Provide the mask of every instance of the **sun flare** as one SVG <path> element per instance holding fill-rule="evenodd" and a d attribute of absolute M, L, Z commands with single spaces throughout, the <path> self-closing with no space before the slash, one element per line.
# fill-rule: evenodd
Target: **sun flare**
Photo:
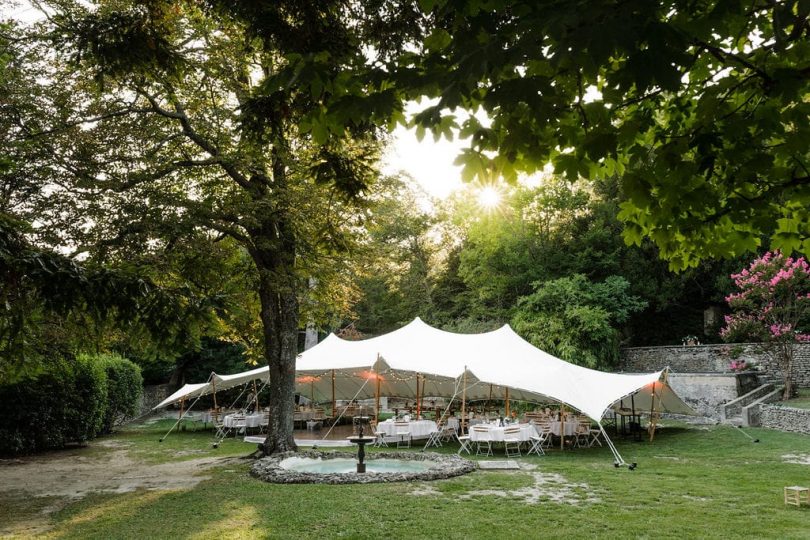
<path fill-rule="evenodd" d="M 478 203 L 484 208 L 490 210 L 495 208 L 500 204 L 502 197 L 501 193 L 494 187 L 490 186 L 487 186 L 480 189 L 478 193 Z"/>

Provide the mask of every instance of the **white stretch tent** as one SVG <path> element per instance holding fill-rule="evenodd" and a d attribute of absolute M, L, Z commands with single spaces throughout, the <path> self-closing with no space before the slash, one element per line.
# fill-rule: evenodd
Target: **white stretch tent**
<path fill-rule="evenodd" d="M 598 421 L 623 399 L 633 395 L 635 408 L 640 411 L 655 409 L 663 412 L 694 414 L 693 410 L 676 395 L 665 381 L 664 371 L 633 375 L 608 373 L 577 366 L 546 353 L 524 340 L 507 325 L 495 331 L 478 334 L 457 334 L 433 328 L 417 318 L 406 326 L 384 335 L 360 341 L 348 341 L 331 334 L 321 343 L 299 355 L 297 362 L 297 390 L 305 396 L 313 392 L 323 401 L 331 400 L 334 376 L 334 398 L 339 399 L 369 399 L 376 395 L 376 378 L 380 378 L 380 395 L 412 398 L 416 396 L 417 373 L 424 377 L 422 396 L 456 397 L 462 394 L 462 381 L 466 379 L 465 395 L 468 400 L 485 399 L 505 399 L 508 387 L 509 399 L 542 402 L 551 399 L 565 404 Z M 178 401 L 241 385 L 256 379 L 267 380 L 267 366 L 231 375 L 212 374 L 207 384 L 186 385 L 154 408 L 159 408 Z"/>

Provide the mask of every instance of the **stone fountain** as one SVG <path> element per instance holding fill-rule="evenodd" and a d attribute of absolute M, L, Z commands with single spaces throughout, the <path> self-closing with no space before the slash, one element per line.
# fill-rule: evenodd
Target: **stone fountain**
<path fill-rule="evenodd" d="M 356 473 L 366 473 L 366 464 L 364 463 L 365 453 L 365 445 L 374 441 L 374 438 L 370 437 L 364 437 L 363 425 L 361 423 L 357 436 L 348 437 L 349 442 L 358 445 L 357 457 L 358 461 L 356 468 Z"/>

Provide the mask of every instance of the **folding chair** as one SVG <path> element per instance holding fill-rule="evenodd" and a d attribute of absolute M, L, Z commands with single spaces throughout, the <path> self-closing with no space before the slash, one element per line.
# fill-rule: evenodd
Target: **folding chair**
<path fill-rule="evenodd" d="M 575 430 L 574 447 L 587 447 L 590 437 L 590 419 L 579 418 L 576 425 Z"/>
<path fill-rule="evenodd" d="M 592 447 L 594 444 L 598 444 L 601 448 L 603 446 L 601 440 L 602 434 L 602 430 L 597 427 L 591 427 L 589 431 L 590 437 L 588 443 L 588 447 Z"/>
<path fill-rule="evenodd" d="M 378 425 L 375 423 L 371 423 L 372 433 L 374 437 L 373 447 L 388 447 L 385 432 L 378 429 Z"/>
<path fill-rule="evenodd" d="M 439 428 L 432 430 L 429 434 L 428 438 L 425 445 L 423 449 L 426 449 L 432 446 L 439 447 L 443 447 L 441 439 L 443 431 Z"/>
<path fill-rule="evenodd" d="M 485 425 L 477 425 L 473 426 L 473 430 L 476 434 L 476 455 L 492 456 L 493 454 L 489 427 Z"/>
<path fill-rule="evenodd" d="M 504 446 L 506 457 L 521 457 L 521 452 L 520 448 L 521 442 L 520 436 L 521 428 L 518 426 L 511 426 L 504 428 Z"/>
<path fill-rule="evenodd" d="M 541 434 L 530 436 L 530 447 L 526 455 L 535 454 L 539 456 L 544 456 L 545 454 L 543 446 L 547 439 L 547 434 Z"/>
<path fill-rule="evenodd" d="M 461 455 L 462 452 L 466 452 L 469 455 L 471 452 L 470 447 L 471 443 L 471 439 L 469 435 L 459 435 L 456 431 L 456 439 L 460 446 L 458 451 L 458 455 Z"/>
<path fill-rule="evenodd" d="M 410 448 L 412 439 L 411 434 L 409 422 L 394 422 L 394 432 L 397 439 L 397 448 L 407 447 Z"/>

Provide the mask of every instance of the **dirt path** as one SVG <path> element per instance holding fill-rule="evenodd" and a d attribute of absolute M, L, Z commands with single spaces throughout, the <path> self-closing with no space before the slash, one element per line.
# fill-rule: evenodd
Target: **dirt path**
<path fill-rule="evenodd" d="M 210 457 L 157 464 L 144 463 L 133 458 L 127 449 L 127 445 L 112 439 L 92 443 L 91 447 L 50 453 L 13 459 L 0 459 L 0 500 L 25 499 L 32 497 L 49 497 L 49 503 L 42 506 L 38 519 L 25 519 L 9 524 L 0 522 L 0 536 L 14 534 L 33 535 L 49 529 L 48 515 L 59 510 L 69 503 L 93 493 L 124 493 L 139 489 L 156 490 L 188 489 L 209 478 L 205 471 L 214 466 L 237 462 L 240 458 L 228 457 Z"/>

